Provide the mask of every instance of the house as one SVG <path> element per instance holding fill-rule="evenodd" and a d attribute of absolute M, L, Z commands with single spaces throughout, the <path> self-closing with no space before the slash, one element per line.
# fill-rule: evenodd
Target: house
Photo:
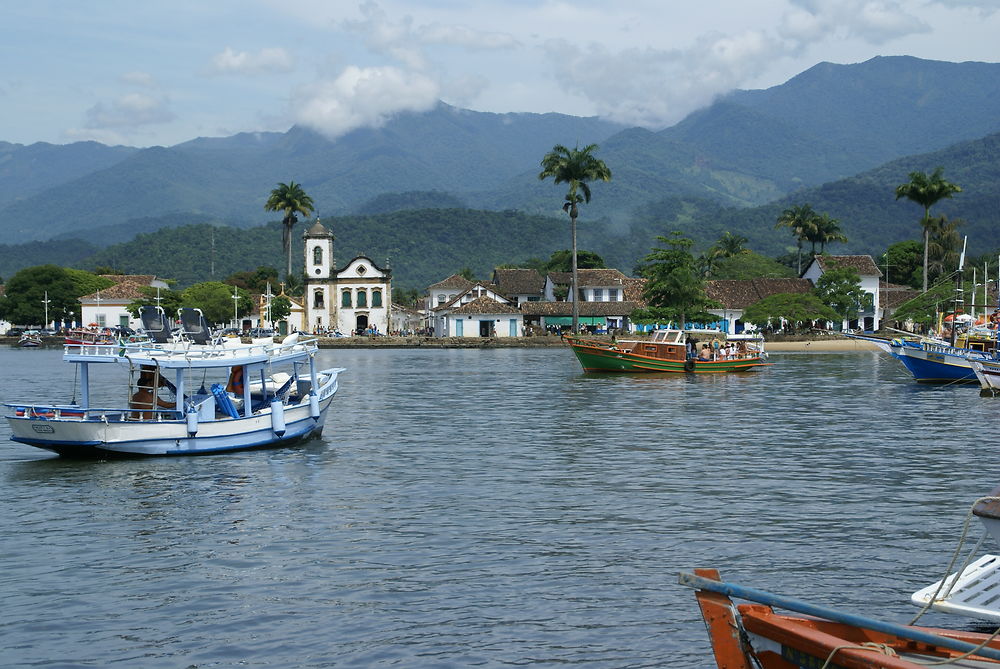
<path fill-rule="evenodd" d="M 634 309 L 646 306 L 640 295 L 646 280 L 628 277 L 618 269 L 578 269 L 579 324 L 590 330 L 633 329 L 627 317 Z M 559 328 L 572 325 L 572 298 L 568 291 L 572 278 L 572 272 L 551 272 L 546 275 L 543 293 L 546 303 L 553 306 L 539 307 L 532 305 L 521 305 L 527 325 L 536 325 L 544 329 L 552 327 Z"/>
<path fill-rule="evenodd" d="M 537 270 L 533 269 L 511 268 L 496 268 L 493 273 L 492 282 L 500 292 L 512 300 L 515 305 L 527 302 L 534 302 L 542 300 L 544 296 L 545 280 Z"/>
<path fill-rule="evenodd" d="M 456 274 L 452 275 L 445 279 L 428 287 L 428 294 L 425 300 L 425 309 L 429 311 L 437 307 L 441 307 L 455 299 L 461 293 L 465 291 L 472 286 L 474 282 Z"/>
<path fill-rule="evenodd" d="M 706 282 L 705 291 L 709 298 L 721 304 L 722 308 L 712 308 L 707 311 L 720 317 L 720 328 L 729 334 L 740 334 L 748 325 L 742 321 L 743 311 L 749 306 L 761 300 L 774 295 L 788 293 L 810 293 L 814 287 L 808 279 L 780 278 L 761 278 L 744 280 L 713 280 Z"/>
<path fill-rule="evenodd" d="M 446 314 L 439 317 L 444 321 L 444 331 L 455 337 L 495 337 L 502 338 L 523 336 L 523 317 L 516 307 L 505 300 L 501 301 L 484 294 L 458 306 L 448 309 Z"/>
<path fill-rule="evenodd" d="M 613 302 L 623 300 L 624 287 L 629 278 L 617 269 L 578 269 L 577 275 L 578 283 L 577 293 L 581 302 Z M 557 301 L 561 300 L 572 301 L 573 297 L 569 295 L 569 286 L 572 280 L 572 272 L 549 272 L 545 278 L 543 290 L 544 300 L 549 301 Z"/>
<path fill-rule="evenodd" d="M 879 283 L 883 275 L 870 255 L 816 255 L 801 276 L 814 284 L 828 270 L 839 267 L 846 267 L 856 270 L 860 277 L 861 289 L 866 294 L 857 319 L 845 320 L 841 325 L 842 329 L 856 329 L 861 327 L 868 333 L 879 329 L 881 312 L 879 296 Z"/>
<path fill-rule="evenodd" d="M 645 306 L 643 302 L 619 300 L 612 302 L 579 302 L 578 307 L 578 322 L 581 328 L 593 331 L 624 330 L 634 329 L 628 317 L 636 309 Z M 568 328 L 572 326 L 572 302 L 546 302 L 521 303 L 520 308 L 526 327 L 533 326 L 543 330 Z"/>
<path fill-rule="evenodd" d="M 318 220 L 304 234 L 305 271 L 304 316 L 299 329 L 308 332 L 323 332 L 336 330 L 345 334 L 353 332 L 360 333 L 373 329 L 382 333 L 388 332 L 391 316 L 391 269 L 378 267 L 368 256 L 356 256 L 340 269 L 334 267 L 334 235 Z"/>
<path fill-rule="evenodd" d="M 471 283 L 465 290 L 459 290 L 451 300 L 440 306 L 434 307 L 431 311 L 432 315 L 431 326 L 435 336 L 481 336 L 469 334 L 455 334 L 453 327 L 455 319 L 449 317 L 453 312 L 470 303 L 485 297 L 493 303 L 509 306 L 516 312 L 517 310 L 510 299 L 500 293 L 493 284 L 482 282 Z M 476 314 L 484 317 L 489 314 L 472 311 L 473 312 L 462 312 L 467 315 Z M 508 313 L 506 309 L 495 313 L 503 314 Z M 461 325 L 463 332 L 465 331 L 465 325 Z"/>
<path fill-rule="evenodd" d="M 415 332 L 421 328 L 425 318 L 421 312 L 415 309 L 394 303 L 392 306 L 390 321 L 390 332 L 401 333 L 411 333 Z"/>
<path fill-rule="evenodd" d="M 99 327 L 116 327 L 120 326 L 135 329 L 141 328 L 142 324 L 140 319 L 131 315 L 127 308 L 133 301 L 148 297 L 142 293 L 142 288 L 153 288 L 164 289 L 168 288 L 168 284 L 152 275 L 100 275 L 104 278 L 114 281 L 115 285 L 78 298 L 81 305 L 81 324 L 86 325 L 94 324 Z"/>

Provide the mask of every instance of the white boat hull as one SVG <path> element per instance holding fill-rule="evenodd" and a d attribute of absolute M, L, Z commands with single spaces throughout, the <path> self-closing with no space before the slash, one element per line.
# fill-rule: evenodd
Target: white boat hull
<path fill-rule="evenodd" d="M 271 406 L 247 417 L 232 418 L 228 417 L 199 421 L 195 434 L 189 434 L 190 426 L 185 418 L 165 420 L 127 420 L 128 411 L 87 412 L 86 416 L 40 416 L 36 415 L 8 416 L 12 440 L 73 457 L 194 455 L 279 446 L 319 435 L 322 431 L 327 410 L 338 387 L 336 376 L 340 370 L 327 370 L 334 375 L 319 391 L 318 414 L 315 418 L 308 397 L 295 405 L 283 407 L 283 428 L 276 432 Z"/>
<path fill-rule="evenodd" d="M 978 361 L 970 361 L 972 367 L 981 386 L 982 390 L 991 392 L 995 394 L 1000 390 L 1000 362 Z"/>

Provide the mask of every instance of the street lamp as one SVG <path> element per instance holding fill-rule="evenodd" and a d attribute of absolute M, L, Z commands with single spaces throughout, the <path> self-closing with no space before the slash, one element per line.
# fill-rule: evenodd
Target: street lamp
<path fill-rule="evenodd" d="M 48 306 L 51 301 L 47 295 L 47 291 L 44 291 L 44 298 L 42 302 L 44 306 L 45 314 L 45 321 L 43 325 L 43 330 L 48 328 Z"/>
<path fill-rule="evenodd" d="M 238 303 L 239 297 L 238 290 L 236 286 L 234 286 L 234 292 L 232 298 L 234 301 L 234 318 L 233 327 L 238 329 Z"/>

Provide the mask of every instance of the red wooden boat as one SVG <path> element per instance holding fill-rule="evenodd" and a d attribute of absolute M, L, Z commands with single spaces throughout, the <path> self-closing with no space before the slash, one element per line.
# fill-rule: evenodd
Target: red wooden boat
<path fill-rule="evenodd" d="M 697 568 L 693 574 L 681 573 L 680 584 L 697 589 L 696 597 L 708 630 L 717 666 L 721 669 L 781 669 L 835 667 L 847 669 L 918 669 L 935 662 L 950 667 L 1000 667 L 1000 639 L 986 634 L 895 624 L 830 609 L 759 590 L 720 581 L 718 570 Z M 790 615 L 775 613 L 774 606 L 808 615 Z M 749 600 L 756 603 L 735 605 L 731 597 Z"/>

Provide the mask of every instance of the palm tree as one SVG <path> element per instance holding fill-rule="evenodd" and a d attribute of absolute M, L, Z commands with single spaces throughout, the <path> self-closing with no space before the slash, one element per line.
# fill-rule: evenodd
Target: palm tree
<path fill-rule="evenodd" d="M 313 200 L 305 193 L 300 184 L 291 181 L 287 184 L 279 183 L 277 188 L 272 190 L 268 199 L 264 206 L 265 211 L 283 212 L 284 216 L 282 220 L 283 228 L 282 239 L 283 249 L 287 259 L 286 272 L 286 280 L 290 279 L 292 272 L 291 245 L 291 232 L 293 227 L 298 220 L 296 214 L 308 216 L 313 212 L 314 206 Z"/>
<path fill-rule="evenodd" d="M 748 240 L 747 238 L 726 230 L 719 239 L 709 250 L 709 256 L 715 258 L 726 258 L 735 256 L 746 252 L 745 245 Z"/>
<path fill-rule="evenodd" d="M 539 175 L 540 181 L 553 176 L 555 184 L 564 183 L 569 184 L 569 189 L 564 199 L 563 210 L 569 214 L 571 221 L 572 249 L 572 283 L 571 287 L 572 305 L 572 330 L 574 334 L 578 333 L 579 309 L 577 288 L 578 284 L 577 243 L 576 222 L 578 215 L 578 204 L 590 202 L 591 192 L 587 182 L 598 180 L 607 182 L 611 180 L 611 172 L 604 162 L 592 154 L 599 146 L 592 144 L 582 148 L 577 147 L 571 150 L 562 145 L 555 145 L 551 151 L 545 155 L 541 162 L 542 170 Z"/>
<path fill-rule="evenodd" d="M 815 252 L 815 244 L 820 243 L 820 253 L 825 252 L 825 243 L 842 242 L 847 242 L 848 238 L 841 232 L 838 220 L 832 218 L 827 214 L 819 214 L 813 221 L 813 227 L 809 241 L 813 243 L 813 249 Z"/>
<path fill-rule="evenodd" d="M 797 240 L 798 252 L 798 275 L 802 274 L 801 259 L 802 242 L 809 240 L 813 233 L 818 215 L 807 202 L 806 204 L 794 206 L 784 210 L 778 218 L 775 227 L 788 227 Z M 815 243 L 812 248 L 815 250 Z"/>
<path fill-rule="evenodd" d="M 930 218 L 927 224 L 928 234 L 928 275 L 938 276 L 956 267 L 959 262 L 959 251 L 961 247 L 961 237 L 957 228 L 965 223 L 962 219 L 949 220 L 945 215 Z"/>
<path fill-rule="evenodd" d="M 906 198 L 924 207 L 925 212 L 921 223 L 924 233 L 923 282 L 923 291 L 926 292 L 928 287 L 928 253 L 931 217 L 930 212 L 931 206 L 945 198 L 951 198 L 954 193 L 963 191 L 960 187 L 943 179 L 943 167 L 938 167 L 932 174 L 928 175 L 922 172 L 911 172 L 909 176 L 910 182 L 898 185 L 895 190 L 896 199 Z"/>

